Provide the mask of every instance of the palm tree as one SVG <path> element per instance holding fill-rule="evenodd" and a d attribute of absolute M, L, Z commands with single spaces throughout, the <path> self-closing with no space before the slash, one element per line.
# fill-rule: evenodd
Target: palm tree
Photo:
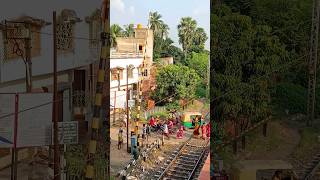
<path fill-rule="evenodd" d="M 179 42 L 182 46 L 182 48 L 185 54 L 185 59 L 188 52 L 188 51 L 192 44 L 194 34 L 196 31 L 197 22 L 190 17 L 183 17 L 181 20 L 179 25 L 178 26 L 178 30 Z"/>
<path fill-rule="evenodd" d="M 119 37 L 123 36 L 123 29 L 117 24 L 112 24 L 110 30 L 111 28 L 111 47 L 115 47 L 117 45 L 116 38 Z"/>
<path fill-rule="evenodd" d="M 150 15 L 150 27 L 154 32 L 154 36 L 160 37 L 162 39 L 168 36 L 169 28 L 170 27 L 166 24 L 165 24 L 163 20 L 161 20 L 162 16 L 157 12 L 151 12 Z"/>
<path fill-rule="evenodd" d="M 194 41 L 195 45 L 205 46 L 204 45 L 206 41 L 207 41 L 208 37 L 204 29 L 202 28 L 197 28 L 194 35 Z"/>
<path fill-rule="evenodd" d="M 133 37 L 134 35 L 134 24 L 127 24 L 129 25 L 125 25 L 124 28 L 125 28 L 124 35 L 127 37 Z"/>
<path fill-rule="evenodd" d="M 161 26 L 160 32 L 161 30 L 161 36 L 160 34 L 161 38 L 166 39 L 164 38 L 168 38 L 169 32 L 169 26 L 168 25 L 163 23 Z"/>

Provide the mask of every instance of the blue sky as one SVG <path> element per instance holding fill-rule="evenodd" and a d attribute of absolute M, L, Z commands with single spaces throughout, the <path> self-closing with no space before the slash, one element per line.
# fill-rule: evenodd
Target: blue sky
<path fill-rule="evenodd" d="M 169 37 L 174 41 L 176 45 L 180 46 L 178 42 L 178 35 L 177 26 L 179 23 L 181 18 L 184 17 L 189 16 L 196 20 L 198 24 L 198 27 L 204 28 L 209 38 L 210 34 L 210 0 L 111 0 L 111 24 L 116 24 L 123 25 L 132 23 L 136 25 L 140 23 L 146 26 L 148 22 L 148 13 L 151 12 L 158 11 L 162 16 L 163 21 L 168 24 L 170 29 L 169 33 Z M 208 39 L 206 43 L 206 49 L 211 49 L 209 44 L 210 40 Z"/>

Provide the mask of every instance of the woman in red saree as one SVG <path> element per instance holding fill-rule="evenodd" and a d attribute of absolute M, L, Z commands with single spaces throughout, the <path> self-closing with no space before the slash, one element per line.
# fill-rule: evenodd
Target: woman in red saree
<path fill-rule="evenodd" d="M 176 135 L 177 139 L 182 139 L 184 137 L 184 133 L 183 126 L 180 126 L 180 128 L 177 133 L 177 137 Z"/>
<path fill-rule="evenodd" d="M 198 116 L 196 116 L 195 119 L 195 128 L 193 134 L 195 136 L 197 136 L 201 133 L 199 131 L 200 127 L 198 119 Z"/>
<path fill-rule="evenodd" d="M 201 127 L 202 133 L 202 139 L 206 139 L 207 135 L 206 128 L 207 130 L 207 127 L 204 123 Z"/>
<path fill-rule="evenodd" d="M 207 132 L 207 137 L 210 138 L 210 124 L 209 122 L 206 126 L 206 132 L 207 130 L 206 134 Z"/>

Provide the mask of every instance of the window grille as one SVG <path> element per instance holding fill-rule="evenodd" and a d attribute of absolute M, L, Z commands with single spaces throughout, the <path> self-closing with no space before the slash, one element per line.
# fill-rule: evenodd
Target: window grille
<path fill-rule="evenodd" d="M 74 50 L 74 23 L 70 22 L 62 22 L 64 23 L 59 23 L 57 26 L 57 49 L 61 51 L 59 52 L 69 52 Z"/>

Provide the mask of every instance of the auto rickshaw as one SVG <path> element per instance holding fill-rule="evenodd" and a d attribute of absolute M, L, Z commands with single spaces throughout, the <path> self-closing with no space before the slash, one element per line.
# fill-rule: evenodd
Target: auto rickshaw
<path fill-rule="evenodd" d="M 194 120 L 196 116 L 202 117 L 201 116 L 203 115 L 199 112 L 185 112 L 182 116 L 182 123 L 184 127 L 190 128 L 194 128 L 194 124 L 192 122 L 193 118 Z M 205 122 L 201 122 L 201 124 L 199 125 L 201 125 Z"/>
<path fill-rule="evenodd" d="M 237 162 L 232 166 L 230 176 L 230 180 L 270 180 L 276 171 L 280 171 L 282 175 L 282 179 L 294 180 L 298 179 L 296 175 L 292 170 L 292 168 L 293 168 L 291 164 L 281 160 L 243 160 L 245 161 L 241 161 Z"/>

